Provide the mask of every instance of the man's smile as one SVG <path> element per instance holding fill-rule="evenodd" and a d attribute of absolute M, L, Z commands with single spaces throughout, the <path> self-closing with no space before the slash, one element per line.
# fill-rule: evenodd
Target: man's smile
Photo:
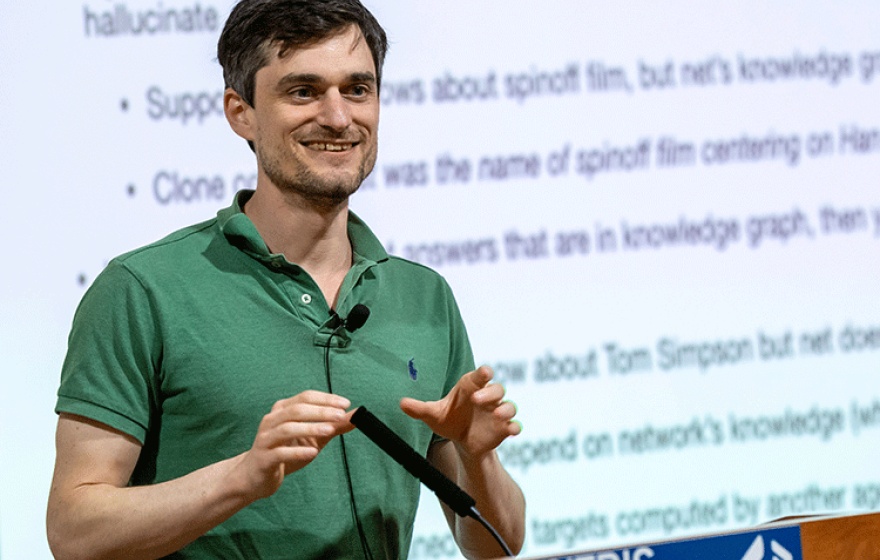
<path fill-rule="evenodd" d="M 318 151 L 341 152 L 352 149 L 357 143 L 337 143 L 315 142 L 304 142 L 303 145 L 311 150 Z"/>

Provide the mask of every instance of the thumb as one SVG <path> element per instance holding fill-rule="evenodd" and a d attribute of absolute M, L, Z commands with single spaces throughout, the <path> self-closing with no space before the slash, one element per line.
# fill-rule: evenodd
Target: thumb
<path fill-rule="evenodd" d="M 435 417 L 433 403 L 426 402 L 407 397 L 403 397 L 400 402 L 400 407 L 403 412 L 412 418 L 419 420 L 423 420 Z"/>

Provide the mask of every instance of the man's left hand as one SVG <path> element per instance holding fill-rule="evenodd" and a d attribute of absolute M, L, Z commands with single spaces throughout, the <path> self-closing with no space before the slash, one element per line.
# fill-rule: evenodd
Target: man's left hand
<path fill-rule="evenodd" d="M 510 436 L 515 436 L 521 432 L 521 424 L 512 420 L 516 412 L 516 406 L 511 402 L 502 400 L 506 389 L 499 383 L 490 383 L 493 376 L 493 370 L 487 366 L 483 366 L 464 375 L 444 398 L 438 401 L 421 401 L 410 398 L 403 398 L 400 403 L 401 409 L 410 417 L 423 421 L 437 434 L 455 443 L 462 451 L 475 458 L 495 449 L 503 440 Z"/>

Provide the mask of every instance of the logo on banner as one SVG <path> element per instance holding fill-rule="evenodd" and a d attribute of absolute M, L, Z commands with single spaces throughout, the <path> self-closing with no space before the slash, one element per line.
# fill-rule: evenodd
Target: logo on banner
<path fill-rule="evenodd" d="M 765 544 L 762 536 L 758 535 L 741 560 L 765 560 Z M 771 540 L 770 547 L 772 553 L 769 560 L 793 560 L 793 554 L 786 549 L 775 540 Z"/>

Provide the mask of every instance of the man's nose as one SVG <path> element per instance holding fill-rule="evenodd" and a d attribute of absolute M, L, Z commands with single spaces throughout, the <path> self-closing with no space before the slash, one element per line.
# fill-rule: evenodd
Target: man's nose
<path fill-rule="evenodd" d="M 317 121 L 322 126 L 337 131 L 341 131 L 347 128 L 351 123 L 351 111 L 349 105 L 340 92 L 333 90 L 328 90 L 322 98 Z"/>

